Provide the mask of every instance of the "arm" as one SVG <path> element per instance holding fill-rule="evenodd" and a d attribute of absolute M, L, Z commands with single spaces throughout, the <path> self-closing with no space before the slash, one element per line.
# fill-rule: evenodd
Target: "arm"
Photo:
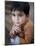
<path fill-rule="evenodd" d="M 32 23 L 27 23 L 24 28 L 25 33 L 24 31 L 25 34 L 25 38 L 20 38 L 22 44 L 23 43 L 30 43 L 32 39 L 33 35 L 33 27 Z"/>

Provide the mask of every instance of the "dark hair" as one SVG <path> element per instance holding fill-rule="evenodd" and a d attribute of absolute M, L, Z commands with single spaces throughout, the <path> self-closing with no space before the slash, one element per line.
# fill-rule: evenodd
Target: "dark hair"
<path fill-rule="evenodd" d="M 27 15 L 29 14 L 30 6 L 29 7 L 29 2 L 17 2 L 13 1 L 11 2 L 12 6 L 11 4 L 12 8 L 11 11 L 12 9 L 22 11 Z"/>

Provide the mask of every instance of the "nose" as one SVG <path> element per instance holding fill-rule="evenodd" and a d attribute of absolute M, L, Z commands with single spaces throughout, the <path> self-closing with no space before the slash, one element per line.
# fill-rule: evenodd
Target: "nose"
<path fill-rule="evenodd" d="M 17 15 L 15 19 L 17 25 L 18 23 L 19 25 L 19 17 Z"/>

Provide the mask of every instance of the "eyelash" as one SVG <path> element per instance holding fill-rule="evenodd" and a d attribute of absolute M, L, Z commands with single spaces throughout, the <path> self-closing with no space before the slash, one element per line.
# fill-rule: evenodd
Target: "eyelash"
<path fill-rule="evenodd" d="M 12 16 L 15 16 L 13 13 Z"/>
<path fill-rule="evenodd" d="M 21 17 L 24 15 L 17 15 Z M 15 14 L 12 14 L 12 16 L 15 16 Z"/>
<path fill-rule="evenodd" d="M 22 15 L 20 15 L 18 16 L 22 17 Z"/>

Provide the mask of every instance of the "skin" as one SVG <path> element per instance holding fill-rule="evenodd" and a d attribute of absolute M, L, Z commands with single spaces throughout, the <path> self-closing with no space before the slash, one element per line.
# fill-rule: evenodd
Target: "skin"
<path fill-rule="evenodd" d="M 13 35 L 17 33 L 20 33 L 21 31 L 21 25 L 25 23 L 27 19 L 26 17 L 26 13 L 25 15 L 24 12 L 19 11 L 15 10 L 17 11 L 12 11 L 12 19 L 13 25 L 12 29 L 13 31 L 9 34 L 13 34 Z M 14 32 L 15 32 L 15 33 L 14 34 Z"/>
<path fill-rule="evenodd" d="M 19 33 L 20 43 L 30 43 L 31 42 L 31 39 L 33 34 L 32 28 L 33 29 L 33 27 L 31 21 L 29 21 L 27 22 L 28 19 L 27 18 L 26 14 L 23 12 L 17 10 L 16 11 L 12 11 L 12 17 L 11 18 L 12 18 L 13 26 L 12 29 L 11 28 L 10 35 L 11 37 L 15 37 L 17 33 L 18 34 Z M 23 28 L 24 30 L 21 30 L 21 27 L 23 25 Z M 23 31 L 24 33 L 22 33 Z M 25 23 L 26 23 L 26 24 Z M 25 24 L 25 25 L 24 25 Z"/>

